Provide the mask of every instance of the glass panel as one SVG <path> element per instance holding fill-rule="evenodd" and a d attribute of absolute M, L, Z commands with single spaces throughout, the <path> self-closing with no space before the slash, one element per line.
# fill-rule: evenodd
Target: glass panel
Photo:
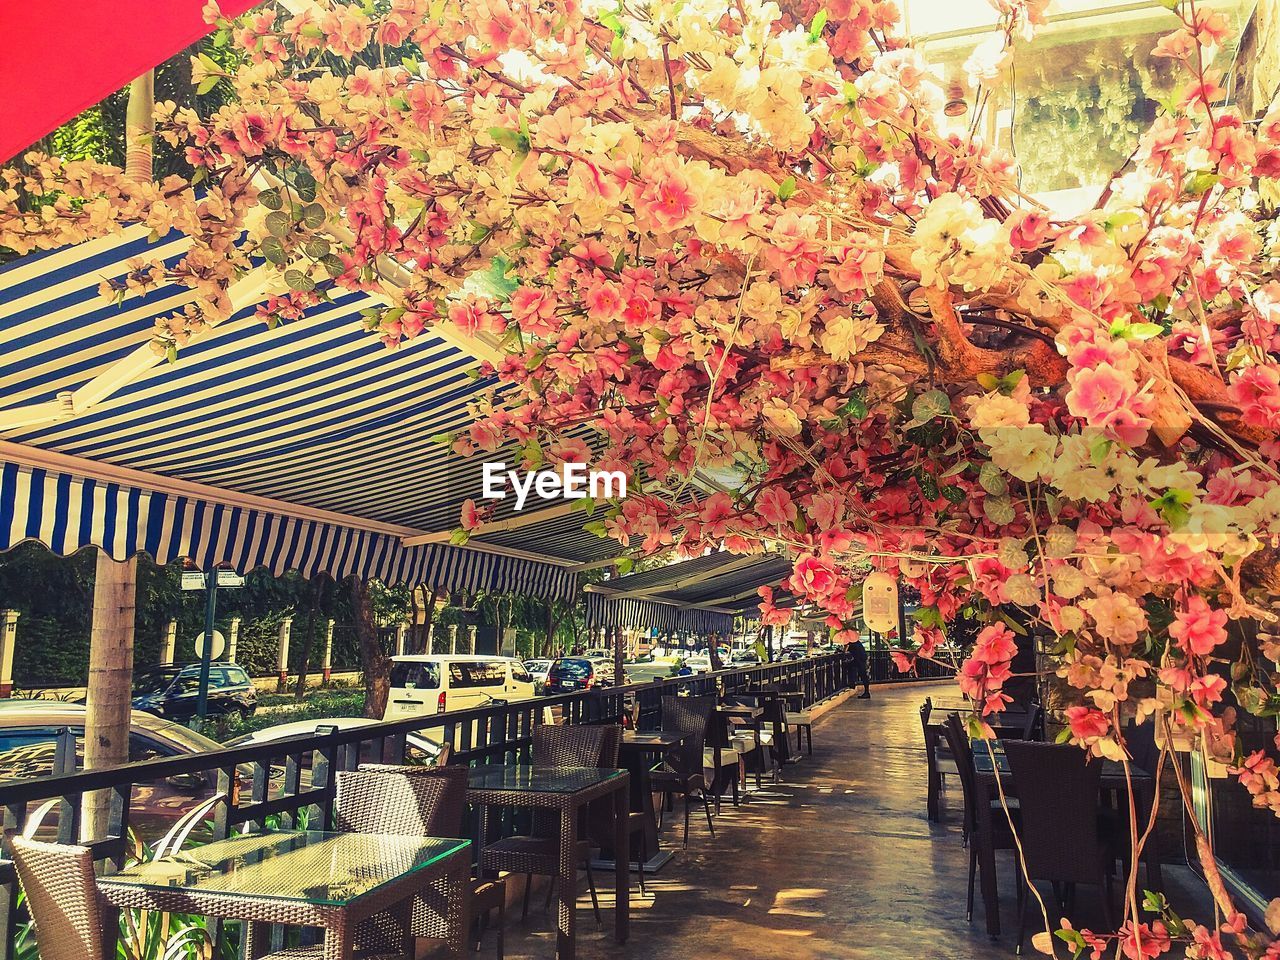
<path fill-rule="evenodd" d="M 551 678 L 584 679 L 590 678 L 592 674 L 592 666 L 589 660 L 582 659 L 562 659 L 556 661 L 551 668 L 549 674 Z"/>
<path fill-rule="evenodd" d="M 480 765 L 469 769 L 468 787 L 474 789 L 522 791 L 520 792 L 569 794 L 619 777 L 625 771 L 601 768 L 547 767 L 500 765 Z"/>
<path fill-rule="evenodd" d="M 393 661 L 390 679 L 390 686 L 394 688 L 409 689 L 437 689 L 440 684 L 439 664 L 405 661 Z"/>
<path fill-rule="evenodd" d="M 279 832 L 248 835 L 194 847 L 174 856 L 128 868 L 103 882 L 148 888 L 169 889 L 178 888 L 250 898 L 342 906 L 394 880 L 420 870 L 469 845 L 469 841 L 353 833 Z"/>

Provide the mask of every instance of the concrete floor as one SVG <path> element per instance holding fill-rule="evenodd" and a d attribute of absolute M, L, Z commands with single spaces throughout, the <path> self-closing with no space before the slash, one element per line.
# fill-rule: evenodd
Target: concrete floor
<path fill-rule="evenodd" d="M 872 700 L 850 700 L 817 721 L 814 731 L 815 755 L 785 769 L 783 784 L 765 786 L 748 805 L 735 809 L 726 803 L 712 840 L 703 821 L 693 820 L 689 846 L 648 883 L 649 899 L 642 901 L 633 886 L 631 938 L 624 947 L 612 942 L 611 894 L 602 891 L 603 927 L 596 927 L 585 894 L 579 904 L 578 955 L 583 960 L 688 957 L 700 960 L 977 960 L 1012 957 L 1016 928 L 1013 864 L 1010 853 L 997 855 L 1005 935 L 993 942 L 984 932 L 980 898 L 972 925 L 964 917 L 967 858 L 959 833 L 960 784 L 952 785 L 943 824 L 930 824 L 924 814 L 924 769 L 918 707 L 931 688 L 916 684 L 909 687 L 877 687 Z M 528 924 L 520 925 L 518 909 L 507 931 L 506 956 L 515 960 L 548 960 L 555 954 L 553 929 L 536 896 Z M 1166 883 L 1175 906 L 1201 895 L 1186 869 L 1165 868 Z M 1079 895 L 1079 921 L 1099 925 L 1095 893 L 1083 887 Z M 664 828 L 663 845 L 678 847 L 677 816 Z M 486 936 L 481 956 L 492 956 L 493 932 Z M 611 876 L 600 878 L 612 890 Z"/>

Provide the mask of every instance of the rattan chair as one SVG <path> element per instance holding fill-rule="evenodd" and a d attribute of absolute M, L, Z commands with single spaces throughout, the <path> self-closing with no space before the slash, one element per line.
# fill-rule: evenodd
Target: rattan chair
<path fill-rule="evenodd" d="M 75 845 L 52 844 L 15 836 L 11 841 L 14 862 L 35 928 L 40 960 L 115 960 L 116 954 L 108 926 L 115 916 L 98 892 L 92 852 L 89 848 Z M 269 955 L 262 960 L 305 960 L 322 957 L 322 947 L 289 948 Z M 403 956 L 397 953 L 378 954 L 377 960 L 390 960 Z"/>
<path fill-rule="evenodd" d="M 463 838 L 467 771 L 461 767 L 404 767 L 369 764 L 354 772 L 336 773 L 335 828 L 339 831 L 456 838 Z M 414 937 L 444 939 L 449 936 L 449 920 L 458 906 L 449 902 L 446 888 L 443 884 L 415 898 L 411 915 L 411 932 Z M 396 942 L 396 925 L 390 917 L 379 916 L 367 921 L 356 934 L 359 949 L 385 949 Z"/>
<path fill-rule="evenodd" d="M 669 696 L 662 698 L 661 729 L 682 734 L 685 738 L 681 745 L 669 753 L 663 763 L 652 771 L 650 779 L 654 790 L 663 794 L 668 805 L 673 795 L 681 795 L 684 800 L 684 822 L 683 845 L 687 849 L 692 798 L 697 797 L 702 800 L 711 836 L 715 836 L 710 799 L 704 771 L 704 746 L 708 724 L 715 705 L 714 696 L 690 697 Z"/>
<path fill-rule="evenodd" d="M 522 904 L 522 920 L 527 919 L 532 876 L 558 876 L 558 841 L 559 824 L 548 815 L 539 816 L 536 810 L 531 833 L 502 838 L 485 846 L 480 859 L 482 872 L 522 873 L 526 876 Z M 620 736 L 620 728 L 588 725 L 575 726 L 539 725 L 534 728 L 532 739 L 532 759 L 534 766 L 595 767 L 604 765 L 611 737 Z M 597 924 L 601 921 L 598 897 L 590 862 L 590 844 L 584 824 L 580 824 L 575 849 L 575 858 L 585 865 L 593 911 Z M 617 747 L 615 742 L 609 767 L 617 767 Z M 554 887 L 550 886 L 547 893 L 548 906 Z"/>
<path fill-rule="evenodd" d="M 467 768 L 462 766 L 446 766 L 452 752 L 446 743 L 439 754 L 435 765 L 360 764 L 359 772 L 399 774 L 412 776 L 441 777 L 458 781 L 459 787 L 457 793 L 458 803 L 438 803 L 429 817 L 430 836 L 463 838 L 465 831 L 465 792 L 467 780 Z M 499 913 L 496 928 L 496 960 L 503 960 L 505 949 L 504 937 L 506 897 L 506 884 L 504 878 L 491 879 L 473 878 L 471 889 L 471 915 L 475 930 L 475 944 L 478 951 L 492 911 Z"/>
<path fill-rule="evenodd" d="M 925 746 L 927 770 L 927 785 L 926 808 L 928 820 L 940 823 L 941 817 L 940 792 L 945 788 L 947 775 L 958 776 L 956 762 L 938 724 L 930 724 L 933 707 L 931 698 L 927 696 L 920 709 L 920 714 Z M 966 845 L 969 839 L 967 823 L 963 827 L 963 837 Z"/>
<path fill-rule="evenodd" d="M 1015 740 L 1003 744 L 1019 801 L 1022 847 L 1029 883 L 1051 881 L 1063 909 L 1078 883 L 1097 885 L 1102 891 L 1103 914 L 1107 930 L 1114 929 L 1111 913 L 1111 857 L 1101 829 L 1098 810 L 1102 761 L 1090 759 L 1085 751 L 1069 744 L 1049 744 Z M 1033 898 L 1020 888 L 1019 928 L 1016 951 L 1022 953 L 1028 907 Z"/>
<path fill-rule="evenodd" d="M 966 910 L 966 921 L 972 921 L 976 872 L 980 853 L 980 843 L 984 842 L 978 833 L 977 784 L 972 748 L 958 714 L 949 715 L 943 725 L 943 731 L 955 761 L 962 788 L 964 807 L 963 829 L 968 839 L 969 859 Z M 1006 815 L 998 800 L 992 800 L 992 836 L 987 840 L 995 851 L 1015 849 L 1016 843 Z M 993 888 L 995 884 L 995 877 L 991 877 Z"/>

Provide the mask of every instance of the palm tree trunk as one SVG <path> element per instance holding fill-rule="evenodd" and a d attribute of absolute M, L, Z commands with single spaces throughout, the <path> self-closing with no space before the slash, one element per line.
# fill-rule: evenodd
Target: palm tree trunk
<path fill-rule="evenodd" d="M 87 769 L 115 766 L 128 762 L 130 728 L 136 594 L 136 557 L 118 563 L 102 550 L 97 553 L 91 633 L 90 661 L 86 707 L 84 764 Z M 111 791 L 98 791 L 85 794 L 82 810 L 82 839 L 89 840 L 104 838 L 107 833 L 111 799 Z"/>
<path fill-rule="evenodd" d="M 153 180 L 154 100 L 154 71 L 148 71 L 131 83 L 126 114 L 126 146 L 125 173 L 128 178 L 137 182 L 149 183 Z"/>

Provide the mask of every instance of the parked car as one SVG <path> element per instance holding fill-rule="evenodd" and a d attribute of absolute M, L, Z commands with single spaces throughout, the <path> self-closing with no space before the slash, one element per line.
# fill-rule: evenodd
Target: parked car
<path fill-rule="evenodd" d="M 472 655 L 413 655 L 393 658 L 388 700 L 383 719 L 392 720 L 481 706 L 494 701 L 508 701 L 533 698 L 537 695 L 533 677 L 520 660 L 496 656 Z"/>
<path fill-rule="evenodd" d="M 171 720 L 185 720 L 196 716 L 201 668 L 200 664 L 158 666 L 135 674 L 132 704 L 134 708 Z M 210 664 L 207 706 L 208 716 L 237 714 L 244 720 L 253 715 L 257 707 L 257 690 L 245 670 L 236 664 L 217 662 Z"/>
<path fill-rule="evenodd" d="M 583 657 L 567 657 L 557 659 L 550 668 L 545 691 L 549 694 L 561 694 L 614 685 L 614 671 L 612 662 Z"/>
<path fill-rule="evenodd" d="M 730 658 L 729 662 L 731 666 L 751 666 L 761 664 L 762 660 L 758 652 L 753 649 L 746 649 L 734 651 Z"/>
<path fill-rule="evenodd" d="M 712 667 L 709 655 L 695 655 L 685 658 L 683 665 L 695 673 L 711 672 Z"/>
<path fill-rule="evenodd" d="M 59 737 L 67 729 L 75 736 L 77 767 L 83 767 L 85 714 L 85 705 L 33 700 L 0 700 L 0 781 L 48 777 L 54 773 Z M 137 784 L 132 792 L 131 823 L 147 840 L 157 840 L 168 824 L 216 792 L 216 771 L 199 774 L 185 774 Z M 221 749 L 218 743 L 186 727 L 135 709 L 131 714 L 128 757 L 130 762 L 186 755 Z M 56 822 L 56 812 L 45 818 L 45 829 L 51 829 Z"/>
<path fill-rule="evenodd" d="M 553 661 L 552 659 L 531 659 L 524 661 L 524 665 L 533 678 L 536 692 L 540 693 L 544 691 L 548 673 Z"/>
<path fill-rule="evenodd" d="M 287 722 L 261 729 L 233 739 L 227 743 L 227 748 L 275 742 L 294 737 L 314 736 L 323 727 L 335 727 L 341 731 L 375 725 L 381 721 L 362 717 L 339 717 L 335 718 L 318 718 Z M 437 740 L 418 732 L 406 734 L 405 759 L 410 762 L 433 762 L 440 752 L 440 744 Z M 371 760 L 367 745 L 362 751 L 361 761 L 366 762 Z M 308 756 L 303 764 L 309 768 L 310 761 Z"/>

